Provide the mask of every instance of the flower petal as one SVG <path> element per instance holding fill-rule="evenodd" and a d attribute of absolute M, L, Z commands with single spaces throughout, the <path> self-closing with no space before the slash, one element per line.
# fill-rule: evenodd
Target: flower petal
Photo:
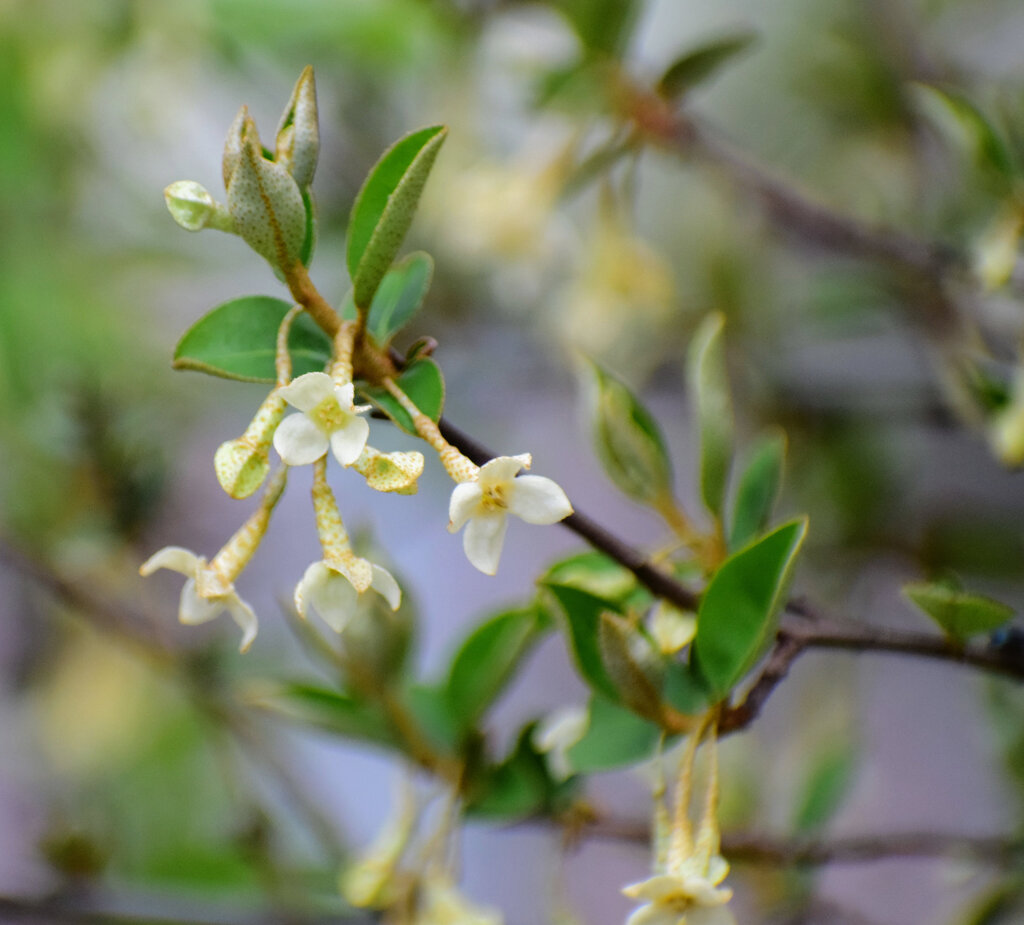
<path fill-rule="evenodd" d="M 322 372 L 312 372 L 300 376 L 293 380 L 290 384 L 279 389 L 279 394 L 294 407 L 304 412 L 310 411 L 325 399 L 334 395 L 334 385 L 330 376 Z"/>
<path fill-rule="evenodd" d="M 273 445 L 284 462 L 290 466 L 305 465 L 314 462 L 325 454 L 329 445 L 328 437 L 304 414 L 293 414 L 286 418 L 277 429 L 274 435 Z"/>
<path fill-rule="evenodd" d="M 294 590 L 294 603 L 296 610 L 303 619 L 308 619 L 308 603 L 318 591 L 320 587 L 324 585 L 331 573 L 327 565 L 322 561 L 312 563 L 306 570 L 302 578 Z"/>
<path fill-rule="evenodd" d="M 392 610 L 398 610 L 402 596 L 400 587 L 389 571 L 378 565 L 371 564 L 373 575 L 371 587 L 385 598 Z"/>
<path fill-rule="evenodd" d="M 462 528 L 468 519 L 475 515 L 482 498 L 482 490 L 476 482 L 464 482 L 455 486 L 450 501 L 448 530 L 453 533 Z"/>
<path fill-rule="evenodd" d="M 326 580 L 315 589 L 311 596 L 311 603 L 318 616 L 333 630 L 338 633 L 342 632 L 354 613 L 358 602 L 358 593 L 348 579 L 343 575 L 328 568 Z"/>
<path fill-rule="evenodd" d="M 334 457 L 344 466 L 349 466 L 359 458 L 366 444 L 369 434 L 369 424 L 364 418 L 353 416 L 348 417 L 344 424 L 330 435 L 330 444 Z"/>
<path fill-rule="evenodd" d="M 334 394 L 341 408 L 347 411 L 351 412 L 354 405 L 354 385 L 351 381 L 343 385 L 334 385 Z"/>
<path fill-rule="evenodd" d="M 573 509 L 563 489 L 551 479 L 542 476 L 526 475 L 513 480 L 509 494 L 508 510 L 530 524 L 552 524 L 562 520 L 573 513 Z"/>
<path fill-rule="evenodd" d="M 193 579 L 203 561 L 192 552 L 181 547 L 169 546 L 161 549 L 152 555 L 139 569 L 140 575 L 148 576 L 157 570 L 163 568 L 178 572 Z"/>
<path fill-rule="evenodd" d="M 238 626 L 242 629 L 243 633 L 239 651 L 244 654 L 249 648 L 257 635 L 258 623 L 255 613 L 249 604 L 241 599 L 237 594 L 232 594 L 226 598 L 227 609 Z"/>
<path fill-rule="evenodd" d="M 697 906 L 687 911 L 686 916 L 686 925 L 736 925 L 736 918 L 727 906 L 722 905 L 714 907 Z"/>
<path fill-rule="evenodd" d="M 513 478 L 521 469 L 530 467 L 532 459 L 531 454 L 522 454 L 517 456 L 503 456 L 490 460 L 481 468 L 477 478 L 481 485 L 485 487 L 507 481 Z"/>
<path fill-rule="evenodd" d="M 463 544 L 465 553 L 470 562 L 479 570 L 489 575 L 494 575 L 497 571 L 507 526 L 507 518 L 504 511 L 476 515 L 470 519 L 465 531 Z"/>
<path fill-rule="evenodd" d="M 685 899 L 679 877 L 669 874 L 656 874 L 645 880 L 627 886 L 622 889 L 622 893 L 630 898 L 647 900 L 657 903 L 663 903 L 671 897 L 678 896 Z"/>
<path fill-rule="evenodd" d="M 207 622 L 217 617 L 227 606 L 225 599 L 221 597 L 206 599 L 199 596 L 196 589 L 196 581 L 190 577 L 185 583 L 181 593 L 179 605 L 179 619 L 182 624 L 195 625 Z"/>

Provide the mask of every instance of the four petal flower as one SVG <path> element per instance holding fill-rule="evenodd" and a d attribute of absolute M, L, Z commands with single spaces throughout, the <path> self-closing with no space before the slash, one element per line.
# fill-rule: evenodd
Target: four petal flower
<path fill-rule="evenodd" d="M 323 456 L 329 447 L 342 466 L 349 466 L 359 458 L 365 446 L 369 433 L 369 424 L 360 414 L 370 409 L 368 405 L 354 406 L 354 387 L 351 382 L 337 386 L 330 376 L 321 372 L 312 372 L 300 376 L 279 390 L 279 394 L 301 413 L 291 415 L 280 424 L 274 435 L 274 447 L 288 466 L 308 465 Z"/>
<path fill-rule="evenodd" d="M 382 567 L 352 555 L 350 562 L 321 560 L 310 565 L 295 590 L 294 600 L 296 609 L 303 618 L 307 618 L 309 605 L 335 632 L 341 633 L 355 611 L 360 594 L 371 588 L 385 598 L 392 610 L 397 610 L 401 602 L 401 589 L 391 573 Z"/>
<path fill-rule="evenodd" d="M 203 558 L 184 548 L 171 546 L 159 550 L 140 567 L 140 575 L 147 576 L 161 568 L 177 571 L 187 578 L 181 593 L 179 609 L 179 619 L 181 623 L 192 625 L 208 622 L 227 610 L 244 633 L 239 650 L 245 653 L 257 635 L 257 618 L 250 605 L 240 598 L 231 583 Z"/>
<path fill-rule="evenodd" d="M 501 456 L 486 463 L 471 481 L 462 482 L 455 487 L 450 501 L 448 530 L 454 533 L 465 525 L 464 549 L 471 564 L 486 574 L 496 574 L 507 526 L 507 514 L 511 513 L 532 524 L 553 524 L 570 515 L 573 509 L 564 491 L 551 479 L 539 476 L 516 476 L 519 470 L 531 466 L 531 455 L 524 454 L 515 457 Z"/>

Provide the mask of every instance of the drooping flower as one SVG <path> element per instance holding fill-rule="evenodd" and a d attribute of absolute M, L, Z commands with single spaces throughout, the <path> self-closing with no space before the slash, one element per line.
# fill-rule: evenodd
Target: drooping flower
<path fill-rule="evenodd" d="M 246 652 L 257 634 L 258 622 L 255 614 L 250 605 L 239 597 L 231 581 L 227 579 L 216 566 L 216 560 L 212 563 L 182 547 L 169 546 L 160 550 L 148 559 L 140 568 L 140 574 L 146 577 L 162 567 L 184 574 L 187 579 L 181 593 L 179 608 L 179 619 L 181 623 L 191 625 L 201 624 L 214 619 L 226 610 L 244 632 L 239 651 Z"/>
<path fill-rule="evenodd" d="M 531 466 L 531 455 L 525 454 L 512 457 L 504 456 L 493 459 L 480 468 L 471 479 L 456 485 L 450 500 L 448 531 L 455 532 L 465 526 L 464 549 L 471 564 L 486 574 L 496 574 L 507 526 L 507 515 L 511 513 L 532 524 L 553 524 L 570 515 L 573 509 L 564 491 L 551 479 L 539 476 L 516 476 L 519 470 Z"/>
<path fill-rule="evenodd" d="M 388 603 L 392 610 L 397 610 L 401 602 L 401 590 L 393 576 L 385 568 L 353 555 L 347 561 L 335 558 L 314 562 L 306 570 L 295 591 L 294 600 L 297 612 L 307 619 L 309 606 L 334 631 L 341 633 L 356 610 L 359 595 L 371 589 L 380 594 Z"/>
<path fill-rule="evenodd" d="M 279 394 L 301 413 L 290 415 L 279 425 L 274 436 L 274 446 L 284 462 L 291 466 L 310 464 L 321 458 L 330 448 L 336 459 L 344 466 L 349 466 L 358 460 L 365 446 L 369 433 L 369 423 L 359 415 L 369 410 L 369 405 L 354 406 L 354 387 L 352 383 L 337 385 L 327 373 L 313 372 L 300 376 L 279 390 Z"/>
<path fill-rule="evenodd" d="M 644 881 L 625 887 L 622 892 L 628 897 L 647 901 L 644 905 L 633 912 L 625 925 L 735 925 L 735 918 L 727 906 L 732 896 L 732 889 L 718 886 L 728 873 L 728 864 L 720 857 L 715 857 L 709 871 L 703 874 L 684 868 L 671 873 L 657 874 Z"/>
<path fill-rule="evenodd" d="M 413 921 L 415 925 L 502 925 L 503 917 L 499 911 L 474 905 L 459 891 L 447 874 L 431 874 L 426 877 L 421 885 L 419 904 Z"/>

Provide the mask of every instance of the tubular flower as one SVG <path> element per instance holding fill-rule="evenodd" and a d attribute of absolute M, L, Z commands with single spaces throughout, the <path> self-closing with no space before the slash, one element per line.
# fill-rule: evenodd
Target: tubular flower
<path fill-rule="evenodd" d="M 496 573 L 507 527 L 507 514 L 512 513 L 529 523 L 546 525 L 558 522 L 571 514 L 573 509 L 564 491 L 551 479 L 538 476 L 516 476 L 519 470 L 531 466 L 530 453 L 512 457 L 498 457 L 488 462 L 468 480 L 456 485 L 450 501 L 448 530 L 453 533 L 465 526 L 464 549 L 469 560 L 480 571 L 492 575 Z"/>
<path fill-rule="evenodd" d="M 162 567 L 184 574 L 187 579 L 181 593 L 179 609 L 179 619 L 181 623 L 191 625 L 201 624 L 212 620 L 226 610 L 244 632 L 239 651 L 246 652 L 257 635 L 257 618 L 250 605 L 239 597 L 231 581 L 226 579 L 217 567 L 216 560 L 212 563 L 184 548 L 171 546 L 160 550 L 148 559 L 140 568 L 140 574 L 146 577 Z"/>
<path fill-rule="evenodd" d="M 279 394 L 301 413 L 291 415 L 282 422 L 275 432 L 273 443 L 282 460 L 289 466 L 305 465 L 317 461 L 330 448 L 337 460 L 345 467 L 357 461 L 364 450 L 369 433 L 369 423 L 359 415 L 370 409 L 368 405 L 354 406 L 354 387 L 352 382 L 337 386 L 327 373 L 313 372 L 298 377 L 287 386 L 279 389 Z"/>
<path fill-rule="evenodd" d="M 294 600 L 296 609 L 303 618 L 307 618 L 309 605 L 334 632 L 341 633 L 356 610 L 359 595 L 371 588 L 385 598 L 392 610 L 397 610 L 401 602 L 401 590 L 393 576 L 385 568 L 351 554 L 346 560 L 333 559 L 316 562 L 307 568 L 295 591 Z"/>

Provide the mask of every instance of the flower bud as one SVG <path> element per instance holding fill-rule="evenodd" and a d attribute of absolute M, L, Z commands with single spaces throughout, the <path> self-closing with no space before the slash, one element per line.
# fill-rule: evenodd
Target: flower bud
<path fill-rule="evenodd" d="M 424 466 L 424 457 L 418 452 L 401 452 L 383 453 L 367 445 L 352 467 L 364 477 L 371 488 L 378 491 L 410 495 L 416 493 L 418 489 L 417 480 L 422 473 Z"/>
<path fill-rule="evenodd" d="M 241 123 L 236 119 L 226 145 L 223 164 L 227 187 L 227 206 L 238 234 L 258 253 L 284 272 L 298 261 L 306 231 L 306 215 L 301 193 L 295 181 L 285 168 L 264 158 L 256 126 L 243 107 Z"/>
<path fill-rule="evenodd" d="M 269 451 L 274 433 L 284 414 L 287 404 L 277 389 L 271 392 L 242 436 L 225 442 L 216 451 L 214 463 L 218 481 L 228 495 L 236 499 L 246 498 L 253 494 L 263 482 L 269 470 Z"/>
<path fill-rule="evenodd" d="M 276 138 L 275 161 L 288 171 L 301 189 L 308 187 L 313 180 L 319 153 L 319 132 L 315 80 L 312 66 L 307 66 L 303 71 L 293 90 L 292 95 L 280 121 Z"/>
<path fill-rule="evenodd" d="M 206 227 L 228 232 L 234 232 L 233 222 L 225 207 L 215 201 L 205 187 L 195 181 L 178 181 L 165 188 L 164 195 L 169 212 L 178 225 L 189 231 L 198 231 Z"/>

